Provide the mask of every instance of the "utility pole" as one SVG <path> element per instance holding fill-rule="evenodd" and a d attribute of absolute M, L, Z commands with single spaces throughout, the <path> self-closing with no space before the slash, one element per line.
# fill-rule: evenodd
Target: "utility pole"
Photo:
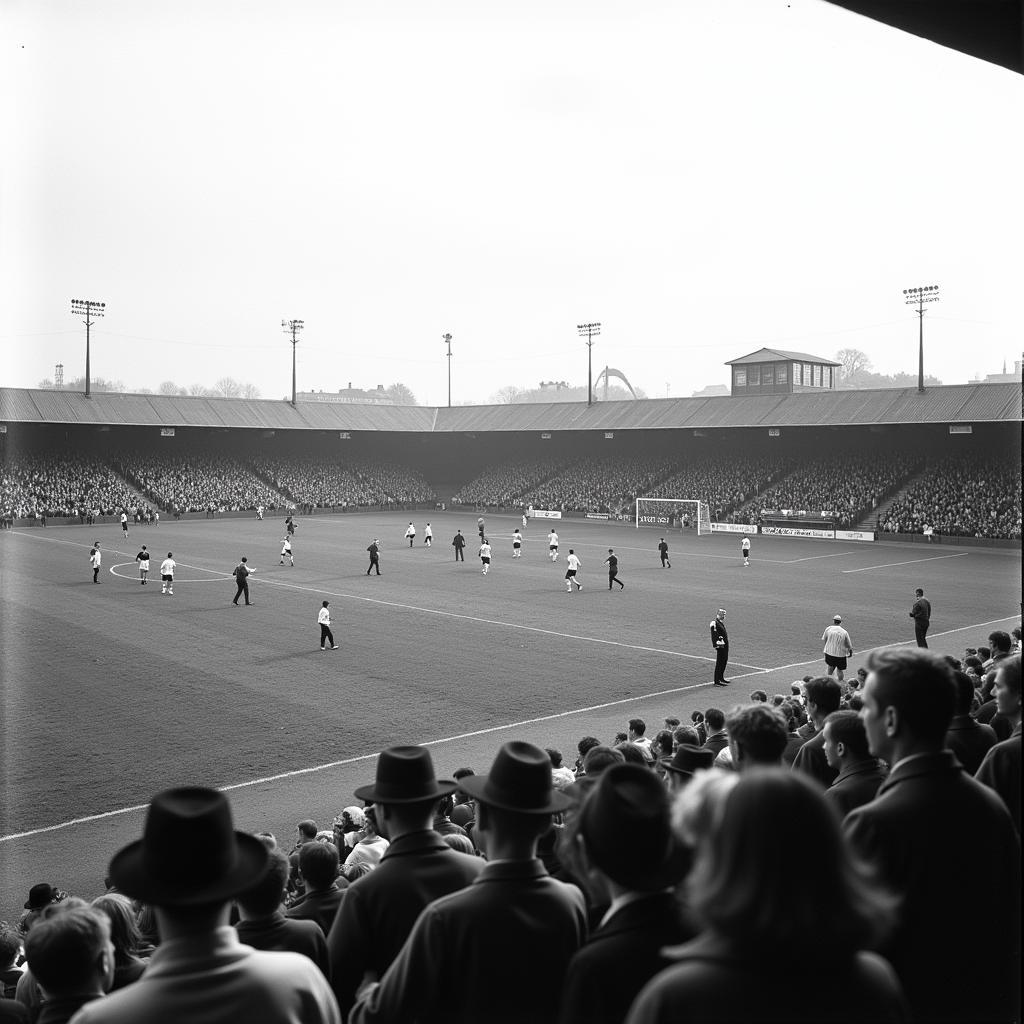
<path fill-rule="evenodd" d="M 591 322 L 593 323 L 577 324 L 579 335 L 587 338 L 586 343 L 588 347 L 588 407 L 592 405 L 593 398 L 592 377 L 592 353 L 593 337 L 600 335 L 601 322 Z"/>
<path fill-rule="evenodd" d="M 451 349 L 452 335 L 446 332 L 443 336 L 443 340 L 447 346 L 448 372 L 448 407 L 451 408 L 451 363 L 452 353 Z"/>
<path fill-rule="evenodd" d="M 919 393 L 924 393 L 923 331 L 924 304 L 939 301 L 939 286 L 933 286 L 916 287 L 903 290 L 906 305 L 916 305 L 919 318 L 919 374 L 918 389 Z"/>
<path fill-rule="evenodd" d="M 90 356 L 90 335 L 93 317 L 101 317 L 105 315 L 105 303 L 91 300 L 71 299 L 71 310 L 74 315 L 84 315 L 86 319 L 84 320 L 87 330 L 85 380 L 85 394 L 87 398 L 91 397 Z"/>
<path fill-rule="evenodd" d="M 292 394 L 291 403 L 294 409 L 296 405 L 296 355 L 297 335 L 304 327 L 304 321 L 294 319 L 289 321 L 282 320 L 281 324 L 286 334 L 290 334 L 293 347 L 292 386 Z"/>

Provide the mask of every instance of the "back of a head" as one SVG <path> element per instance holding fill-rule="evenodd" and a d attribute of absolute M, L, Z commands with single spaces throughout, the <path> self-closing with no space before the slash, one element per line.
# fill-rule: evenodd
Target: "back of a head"
<path fill-rule="evenodd" d="M 826 715 L 839 709 L 842 695 L 842 690 L 838 681 L 830 677 L 822 676 L 813 678 L 806 684 L 805 693 L 807 701 L 816 705 L 818 714 Z"/>
<path fill-rule="evenodd" d="M 310 840 L 315 839 L 318 830 L 315 821 L 307 819 L 299 822 L 297 826 L 297 830 L 305 839 Z"/>
<path fill-rule="evenodd" d="M 956 694 L 955 713 L 962 716 L 970 713 L 975 692 L 974 679 L 964 671 L 954 671 L 954 680 L 956 687 Z"/>
<path fill-rule="evenodd" d="M 600 744 L 589 749 L 583 758 L 583 769 L 586 776 L 597 776 L 611 765 L 624 762 L 625 758 L 620 750 Z"/>
<path fill-rule="evenodd" d="M 585 736 L 578 741 L 577 748 L 578 754 L 580 758 L 584 757 L 590 749 L 600 745 L 600 740 L 592 736 Z"/>
<path fill-rule="evenodd" d="M 279 850 L 271 850 L 267 872 L 255 886 L 236 897 L 238 903 L 246 913 L 254 917 L 266 917 L 279 909 L 283 901 L 290 868 L 288 857 Z M 322 844 L 307 844 L 303 850 L 317 846 Z M 300 863 L 303 858 L 300 851 Z"/>
<path fill-rule="evenodd" d="M 730 740 L 735 743 L 741 752 L 744 761 L 762 765 L 779 764 L 789 739 L 786 720 L 778 710 L 762 702 L 735 707 L 726 718 L 726 727 Z"/>
<path fill-rule="evenodd" d="M 866 730 L 860 717 L 855 710 L 843 710 L 830 713 L 825 720 L 825 725 L 833 742 L 843 744 L 851 761 L 867 760 L 870 756 L 868 741 Z"/>
<path fill-rule="evenodd" d="M 617 744 L 614 749 L 620 753 L 626 763 L 631 763 L 643 766 L 647 766 L 648 762 L 640 748 L 635 743 L 627 742 Z"/>
<path fill-rule="evenodd" d="M 629 729 L 637 735 L 642 736 L 645 732 L 646 728 L 646 724 L 644 720 L 640 718 L 631 718 L 628 723 Z"/>
<path fill-rule="evenodd" d="M 116 958 L 120 961 L 136 953 L 141 943 L 141 933 L 138 926 L 134 905 L 129 898 L 120 893 L 112 892 L 97 897 L 92 901 L 91 906 L 105 914 L 109 920 L 111 939 L 114 946 Z"/>
<path fill-rule="evenodd" d="M 562 766 L 563 755 L 557 749 L 551 748 L 545 748 L 545 749 L 553 768 L 558 768 Z"/>
<path fill-rule="evenodd" d="M 5 922 L 0 922 L 0 972 L 12 967 L 20 952 L 22 944 L 22 936 L 16 928 L 12 927 Z"/>
<path fill-rule="evenodd" d="M 705 713 L 705 722 L 708 728 L 713 731 L 719 731 L 725 726 L 725 715 L 723 711 L 717 708 L 709 708 Z"/>
<path fill-rule="evenodd" d="M 865 946 L 876 924 L 885 921 L 885 905 L 861 876 L 844 843 L 839 820 L 814 781 L 802 773 L 766 767 L 740 775 L 703 842 L 699 842 L 696 863 L 688 885 L 692 907 L 703 923 L 733 942 L 755 950 L 767 949 L 816 959 L 846 955 Z M 792 864 L 801 864 L 800 885 L 792 885 Z"/>
<path fill-rule="evenodd" d="M 941 746 L 953 716 L 956 703 L 956 690 L 953 673 L 943 658 L 923 648 L 896 648 L 873 651 L 868 658 L 868 667 L 875 679 L 874 699 L 881 711 L 888 707 L 896 708 L 901 728 L 920 741 Z"/>
<path fill-rule="evenodd" d="M 696 730 L 692 726 L 680 725 L 673 731 L 673 741 L 675 745 L 683 745 L 700 746 L 699 737 Z"/>
<path fill-rule="evenodd" d="M 476 850 L 471 839 L 466 835 L 454 833 L 442 837 L 443 841 L 452 849 L 458 852 L 470 855 L 476 855 Z"/>
<path fill-rule="evenodd" d="M 299 852 L 298 861 L 299 870 L 308 887 L 317 890 L 328 888 L 336 879 L 338 874 L 339 856 L 337 848 L 333 844 L 321 843 L 306 843 Z"/>
<path fill-rule="evenodd" d="M 765 691 L 760 689 L 753 691 L 750 695 L 750 702 L 756 702 L 763 703 L 767 702 L 767 695 Z"/>
<path fill-rule="evenodd" d="M 110 932 L 109 919 L 100 911 L 76 901 L 74 905 L 58 904 L 46 909 L 34 925 L 25 940 L 25 953 L 33 976 L 46 993 L 51 996 L 86 992 L 96 984 L 99 959 L 107 948 Z"/>
<path fill-rule="evenodd" d="M 991 633 L 988 638 L 993 654 L 998 653 L 1004 654 L 1010 652 L 1012 645 L 1012 640 L 1009 634 L 1005 631 L 999 630 Z"/>

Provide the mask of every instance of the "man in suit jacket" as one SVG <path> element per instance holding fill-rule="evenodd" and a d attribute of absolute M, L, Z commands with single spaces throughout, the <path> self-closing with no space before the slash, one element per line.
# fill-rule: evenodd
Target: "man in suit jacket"
<path fill-rule="evenodd" d="M 355 1001 L 357 991 L 366 976 L 381 979 L 399 953 L 422 910 L 435 899 L 464 888 L 477 878 L 485 866 L 481 858 L 455 852 L 431 826 L 439 802 L 456 791 L 456 782 L 436 780 L 431 756 L 426 747 L 411 746 L 386 749 L 379 756 L 375 783 L 355 790 L 360 799 L 373 800 L 377 827 L 391 841 L 377 868 L 349 886 L 328 938 L 332 985 L 343 1014 L 347 1015 Z"/>
<path fill-rule="evenodd" d="M 298 856 L 299 874 L 305 885 L 305 894 L 288 909 L 285 917 L 295 920 L 309 920 L 317 923 L 325 936 L 329 933 L 348 884 L 346 879 L 338 877 L 339 853 L 334 844 L 316 841 L 302 846 Z"/>
<path fill-rule="evenodd" d="M 824 740 L 824 753 L 830 767 L 838 772 L 836 779 L 825 792 L 826 799 L 837 808 L 840 817 L 844 817 L 851 811 L 873 800 L 887 773 L 878 760 L 870 755 L 866 731 L 858 713 L 853 711 L 836 711 L 826 717 L 822 733 Z"/>
<path fill-rule="evenodd" d="M 368 987 L 349 1016 L 350 1024 L 369 1024 L 414 1019 L 423 1024 L 523 1024 L 553 1024 L 557 1021 L 560 998 L 568 963 L 586 937 L 586 906 L 580 889 L 550 877 L 536 854 L 538 840 L 549 828 L 552 814 L 567 809 L 571 799 L 553 790 L 550 759 L 544 751 L 523 741 L 511 741 L 501 747 L 489 774 L 465 777 L 460 786 L 478 801 L 478 814 L 474 837 L 489 859 L 479 877 L 467 888 L 434 901 L 422 912 L 406 944 L 379 984 Z"/>
<path fill-rule="evenodd" d="M 704 719 L 708 734 L 706 741 L 703 745 L 703 749 L 710 750 L 716 755 L 723 749 L 728 746 L 728 738 L 725 728 L 725 714 L 718 708 L 709 708 L 705 713 Z"/>
<path fill-rule="evenodd" d="M 957 698 L 955 713 L 945 739 L 947 749 L 952 751 L 968 774 L 975 775 L 986 753 L 997 741 L 997 736 L 991 726 L 980 723 L 973 718 L 970 713 L 975 690 L 972 678 L 962 671 L 955 671 L 954 676 L 957 689 Z"/>
<path fill-rule="evenodd" d="M 976 774 L 976 778 L 997 793 L 1003 800 L 1010 812 L 1019 836 L 1021 827 L 1021 723 L 1022 719 L 1021 696 L 1021 656 L 1017 654 L 1001 663 L 995 683 L 995 691 L 999 712 L 1009 720 L 1012 726 L 1012 732 L 1010 738 L 994 745 L 987 753 Z"/>
<path fill-rule="evenodd" d="M 945 660 L 921 648 L 879 650 L 870 656 L 861 712 L 871 753 L 889 762 L 892 771 L 873 801 L 849 813 L 843 825 L 853 847 L 902 899 L 896 929 L 884 951 L 901 979 L 915 1019 L 925 1021 L 1008 1021 L 1016 1019 L 1020 987 L 1019 911 L 1020 893 L 1020 845 L 1008 811 L 996 795 L 966 774 L 944 743 L 955 705 L 953 672 Z M 963 894 L 963 880 L 974 877 L 980 864 L 999 889 L 992 898 L 970 899 Z"/>
<path fill-rule="evenodd" d="M 841 700 L 840 684 L 829 676 L 812 678 L 805 686 L 807 715 L 816 728 L 816 733 L 801 746 L 793 762 L 792 770 L 805 772 L 826 789 L 834 782 L 838 772 L 827 761 L 824 751 L 823 723 L 830 714 L 838 710 Z"/>
<path fill-rule="evenodd" d="M 651 977 L 670 963 L 660 950 L 692 939 L 697 930 L 684 920 L 671 888 L 680 882 L 688 868 L 688 854 L 673 837 L 670 823 L 668 794 L 653 772 L 638 765 L 626 763 L 609 767 L 584 798 L 577 825 L 582 863 L 595 899 L 610 905 L 592 937 L 570 961 L 562 997 L 561 1024 L 621 1024 L 635 996 Z"/>

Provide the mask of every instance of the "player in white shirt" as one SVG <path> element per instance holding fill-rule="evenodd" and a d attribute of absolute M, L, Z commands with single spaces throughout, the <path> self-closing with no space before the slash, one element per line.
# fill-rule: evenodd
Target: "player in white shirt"
<path fill-rule="evenodd" d="M 552 529 L 548 536 L 550 559 L 554 562 L 556 562 L 558 557 L 558 534 Z"/>
<path fill-rule="evenodd" d="M 263 520 L 264 518 L 265 508 L 262 504 L 256 507 L 257 520 Z"/>
<path fill-rule="evenodd" d="M 581 561 L 575 554 L 573 549 L 570 549 L 567 559 L 567 569 L 565 575 L 566 591 L 571 592 L 574 583 L 581 592 L 582 586 L 577 577 L 577 573 L 581 565 Z"/>
<path fill-rule="evenodd" d="M 168 552 L 167 558 L 161 564 L 160 568 L 162 583 L 162 587 L 161 594 L 165 593 L 173 595 L 173 577 L 176 566 L 172 553 Z"/>
<path fill-rule="evenodd" d="M 416 534 L 416 530 L 414 524 L 410 522 L 404 536 L 408 539 L 410 548 L 412 548 Z"/>
<path fill-rule="evenodd" d="M 528 515 L 524 512 L 522 516 L 522 529 L 526 529 L 528 525 Z"/>
<path fill-rule="evenodd" d="M 281 566 L 285 564 L 285 558 L 288 558 L 291 566 L 294 566 L 294 561 L 292 547 L 290 540 L 287 536 L 283 540 L 280 561 Z"/>
<path fill-rule="evenodd" d="M 93 583 L 100 583 L 99 575 L 102 559 L 99 542 L 97 540 L 90 552 L 89 558 L 89 562 L 93 572 Z"/>
<path fill-rule="evenodd" d="M 432 546 L 432 530 L 431 526 L 429 522 L 427 522 L 425 527 L 424 538 L 424 544 L 428 547 Z"/>
<path fill-rule="evenodd" d="M 514 531 L 512 539 L 513 543 L 513 558 L 521 558 L 522 540 L 522 535 L 519 529 L 517 527 Z"/>
<path fill-rule="evenodd" d="M 491 558 L 491 546 L 485 536 L 479 548 L 479 554 L 482 564 L 482 574 L 488 574 Z"/>
<path fill-rule="evenodd" d="M 331 651 L 338 649 L 333 636 L 330 626 L 330 622 L 329 601 L 323 600 L 321 609 L 318 614 L 318 621 L 321 631 L 320 649 L 323 651 L 329 648 L 325 645 L 329 642 Z"/>
<path fill-rule="evenodd" d="M 744 536 L 741 542 L 741 550 L 744 561 L 744 566 L 749 566 L 749 560 L 751 543 L 749 537 Z"/>

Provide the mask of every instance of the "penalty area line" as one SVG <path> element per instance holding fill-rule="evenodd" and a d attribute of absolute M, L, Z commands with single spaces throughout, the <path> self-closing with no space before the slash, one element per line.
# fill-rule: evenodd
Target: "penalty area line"
<path fill-rule="evenodd" d="M 934 560 L 939 560 L 963 557 L 967 556 L 971 552 L 959 552 L 959 553 L 916 559 L 894 563 L 890 563 L 840 571 L 845 574 L 859 573 L 861 572 L 890 567 L 896 567 L 914 564 L 914 565 Z"/>

